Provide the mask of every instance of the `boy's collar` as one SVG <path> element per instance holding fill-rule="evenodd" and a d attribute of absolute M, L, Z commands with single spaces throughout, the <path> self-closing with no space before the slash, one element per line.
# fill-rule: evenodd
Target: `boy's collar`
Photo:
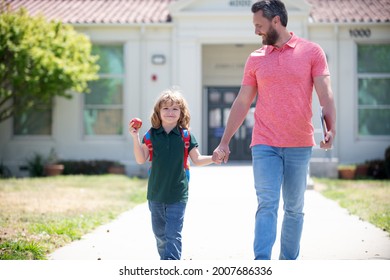
<path fill-rule="evenodd" d="M 178 135 L 181 135 L 180 131 L 178 126 L 174 127 L 176 128 L 173 128 L 171 132 L 172 132 Z M 162 127 L 164 126 L 160 126 L 156 131 L 158 135 L 159 134 L 165 132 L 164 128 Z"/>

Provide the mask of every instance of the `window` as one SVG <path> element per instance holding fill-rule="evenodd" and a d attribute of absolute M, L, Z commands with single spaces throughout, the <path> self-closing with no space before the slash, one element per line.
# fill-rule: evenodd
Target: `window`
<path fill-rule="evenodd" d="M 19 136 L 50 136 L 52 133 L 52 110 L 51 106 L 46 105 L 42 105 L 39 109 L 35 108 L 30 110 L 27 110 L 20 114 L 15 113 L 13 120 L 13 127 L 14 135 Z"/>
<path fill-rule="evenodd" d="M 124 73 L 123 45 L 94 45 L 92 52 L 100 57 L 98 63 L 100 67 L 99 74 L 99 79 L 89 83 L 90 93 L 84 95 L 84 108 L 83 112 L 84 130 L 84 135 L 90 136 L 99 135 L 122 135 L 123 131 L 122 123 L 123 115 L 123 95 Z"/>
<path fill-rule="evenodd" d="M 358 132 L 359 136 L 390 136 L 390 50 L 390 44 L 381 44 L 369 45 L 363 44 L 358 46 Z"/>

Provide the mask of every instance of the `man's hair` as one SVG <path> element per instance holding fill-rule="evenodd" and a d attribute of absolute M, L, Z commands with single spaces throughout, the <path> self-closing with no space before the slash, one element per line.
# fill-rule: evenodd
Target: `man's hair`
<path fill-rule="evenodd" d="M 264 0 L 254 3 L 252 6 L 251 10 L 254 14 L 255 13 L 259 11 L 263 11 L 263 16 L 268 19 L 271 20 L 276 16 L 280 17 L 281 24 L 285 27 L 287 26 L 288 18 L 288 16 L 287 11 L 283 2 L 279 0 Z"/>

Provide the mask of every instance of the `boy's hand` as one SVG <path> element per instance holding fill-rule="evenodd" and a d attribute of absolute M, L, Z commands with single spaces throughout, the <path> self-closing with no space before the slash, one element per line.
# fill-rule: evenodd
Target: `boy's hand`
<path fill-rule="evenodd" d="M 142 120 L 138 118 L 133 118 L 130 122 L 130 126 L 131 126 L 136 129 L 137 129 L 141 128 L 142 124 Z"/>
<path fill-rule="evenodd" d="M 214 152 L 212 156 L 212 159 L 213 163 L 217 164 L 221 164 L 223 160 L 223 155 L 220 153 L 218 153 Z"/>
<path fill-rule="evenodd" d="M 228 155 L 225 151 L 225 150 L 220 148 L 220 146 L 214 150 L 212 157 L 213 161 L 219 164 L 223 162 L 225 162 L 226 163 L 228 159 Z M 228 153 L 230 153 L 229 151 Z"/>
<path fill-rule="evenodd" d="M 134 137 L 134 136 L 138 136 L 139 129 L 141 128 L 142 124 L 142 120 L 138 118 L 134 118 L 130 121 L 129 126 L 129 130 L 130 134 Z"/>

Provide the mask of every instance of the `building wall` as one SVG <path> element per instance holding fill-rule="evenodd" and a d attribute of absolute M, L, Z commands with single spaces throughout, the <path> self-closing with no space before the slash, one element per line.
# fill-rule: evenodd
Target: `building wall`
<path fill-rule="evenodd" d="M 95 144 L 96 148 L 104 158 L 118 159 L 127 166 L 127 172 L 130 174 L 139 174 L 144 175 L 147 166 L 136 165 L 132 150 L 132 139 L 127 131 L 129 120 L 135 117 L 140 118 L 145 122 L 140 132 L 140 138 L 150 127 L 150 116 L 156 99 L 162 90 L 172 85 L 172 62 L 171 35 L 172 29 L 169 24 L 160 26 L 141 26 L 122 28 L 118 33 L 118 27 L 106 28 L 82 28 L 81 30 L 90 36 L 93 43 L 102 43 L 119 42 L 124 44 L 125 62 L 126 74 L 124 92 L 124 112 L 123 121 L 124 133 L 120 139 L 105 140 L 93 139 L 89 141 Z M 163 57 L 166 61 L 162 64 L 154 64 L 152 58 L 156 55 Z M 78 148 L 82 149 L 87 143 L 83 140 Z"/>
<path fill-rule="evenodd" d="M 172 8 L 173 23 L 150 25 L 75 25 L 77 30 L 88 35 L 94 43 L 120 43 L 124 45 L 125 69 L 123 135 L 114 137 L 85 137 L 83 133 L 82 120 L 83 96 L 74 92 L 72 100 L 56 98 L 54 112 L 53 135 L 49 137 L 13 137 L 12 132 L 12 120 L 0 123 L 0 159 L 18 175 L 23 176 L 27 174 L 18 168 L 26 163 L 26 159 L 35 153 L 48 154 L 53 146 L 61 159 L 107 159 L 120 161 L 125 164 L 129 175 L 145 174 L 148 165 L 139 166 L 135 162 L 132 150 L 132 140 L 127 131 L 128 121 L 135 116 L 144 120 L 144 125 L 140 132 L 141 136 L 150 126 L 149 118 L 156 98 L 162 90 L 173 85 L 180 86 L 188 102 L 192 116 L 191 128 L 200 143 L 201 152 L 206 152 L 204 88 L 209 85 L 230 86 L 239 85 L 245 60 L 250 51 L 260 45 L 261 39 L 255 35 L 251 16 L 246 7 L 237 7 L 227 6 L 227 1 L 180 1 L 179 5 Z M 352 38 L 349 30 L 357 25 L 329 24 L 308 24 L 308 8 L 295 1 L 287 1 L 289 12 L 289 29 L 299 36 L 312 40 L 320 44 L 327 55 L 330 69 L 338 116 L 336 140 L 334 150 L 327 152 L 316 149 L 313 156 L 320 158 L 335 159 L 342 163 L 354 163 L 376 158 L 382 158 L 385 149 L 390 143 L 389 137 L 381 138 L 362 138 L 357 136 L 357 99 L 356 44 L 360 42 L 383 42 L 390 43 L 390 24 L 374 24 L 358 26 L 360 28 L 370 28 L 372 35 L 368 38 Z M 317 114 L 319 107 L 317 98 L 313 98 L 314 115 L 313 120 L 318 136 L 320 132 Z M 166 62 L 158 66 L 152 63 L 153 55 L 162 55 Z M 179 6 L 189 2 L 190 6 Z"/>
<path fill-rule="evenodd" d="M 124 48 L 125 77 L 124 92 L 123 135 L 117 136 L 83 136 L 83 94 L 72 93 L 73 99 L 56 98 L 53 110 L 53 131 L 52 136 L 44 137 L 16 137 L 12 135 L 12 118 L 0 124 L 0 158 L 17 176 L 27 176 L 27 171 L 20 171 L 20 167 L 26 165 L 27 159 L 38 153 L 47 157 L 51 148 L 55 148 L 59 158 L 73 160 L 102 159 L 120 161 L 126 165 L 128 174 L 135 175 L 144 175 L 147 166 L 140 166 L 135 163 L 132 151 L 132 139 L 127 131 L 129 120 L 134 117 L 140 117 L 145 123 L 140 133 L 141 137 L 150 126 L 150 115 L 156 98 L 163 89 L 170 86 L 172 77 L 171 29 L 170 24 L 158 27 L 138 26 L 134 27 L 130 26 L 126 27 L 116 26 L 109 27 L 101 26 L 76 26 L 77 30 L 89 36 L 92 42 L 98 44 L 123 44 Z M 154 65 L 151 57 L 156 54 L 165 56 L 166 62 L 162 65 Z"/>
<path fill-rule="evenodd" d="M 377 43 L 390 43 L 390 24 L 362 24 L 354 25 L 314 24 L 309 26 L 309 38 L 321 45 L 327 55 L 332 79 L 332 86 L 335 96 L 337 108 L 337 133 L 335 147 L 332 153 L 336 155 L 340 163 L 361 163 L 367 160 L 378 159 L 383 159 L 385 149 L 390 146 L 390 137 L 362 137 L 358 135 L 357 100 L 358 89 L 357 80 L 357 44 L 366 43 L 370 44 Z M 350 30 L 371 30 L 370 37 L 352 37 Z"/>

